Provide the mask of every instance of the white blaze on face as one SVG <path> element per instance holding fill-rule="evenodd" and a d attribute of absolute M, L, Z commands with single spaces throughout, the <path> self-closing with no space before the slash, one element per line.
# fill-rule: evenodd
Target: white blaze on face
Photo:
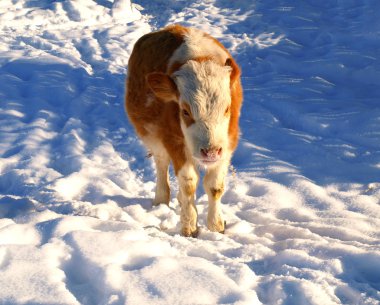
<path fill-rule="evenodd" d="M 229 108 L 231 103 L 230 84 L 230 76 L 231 68 L 228 66 L 221 66 L 211 60 L 200 62 L 190 60 L 178 71 L 174 73 L 173 77 L 177 85 L 180 95 L 180 103 L 188 103 L 193 121 L 192 124 L 185 124 L 183 117 L 181 120 L 181 125 L 187 145 L 190 149 L 193 157 L 202 162 L 208 159 L 202 151 L 206 151 L 209 149 L 222 149 L 216 159 L 222 158 L 227 154 L 229 141 L 228 138 L 228 132 L 230 116 Z"/>

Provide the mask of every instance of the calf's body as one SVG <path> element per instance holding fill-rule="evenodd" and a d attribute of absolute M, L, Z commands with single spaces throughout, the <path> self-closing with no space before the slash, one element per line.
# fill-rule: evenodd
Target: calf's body
<path fill-rule="evenodd" d="M 198 184 L 200 166 L 205 169 L 203 185 L 209 201 L 207 225 L 211 231 L 224 232 L 224 224 L 220 208 L 220 200 L 224 190 L 224 179 L 229 167 L 231 156 L 237 145 L 239 134 L 238 122 L 242 100 L 242 90 L 240 82 L 240 70 L 230 54 L 218 41 L 202 31 L 175 25 L 140 37 L 135 45 L 129 61 L 127 81 L 126 106 L 127 113 L 139 136 L 153 156 L 156 165 L 157 175 L 156 193 L 153 204 L 169 203 L 170 197 L 168 170 L 171 161 L 179 184 L 178 200 L 181 206 L 181 233 L 185 236 L 195 236 L 197 232 L 197 213 L 194 201 L 195 192 Z"/>

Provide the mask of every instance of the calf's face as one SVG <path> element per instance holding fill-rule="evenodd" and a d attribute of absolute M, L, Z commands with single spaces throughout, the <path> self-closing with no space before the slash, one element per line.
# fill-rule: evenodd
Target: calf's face
<path fill-rule="evenodd" d="M 207 166 L 212 166 L 216 164 L 225 157 L 229 156 L 229 146 L 228 133 L 230 117 L 231 96 L 230 89 L 230 78 L 231 66 L 221 66 L 212 61 L 205 61 L 201 62 L 190 60 L 170 77 L 164 74 L 158 73 L 152 73 L 147 76 L 148 84 L 153 91 L 161 100 L 168 101 L 173 101 L 179 102 L 181 127 L 187 146 L 191 153 L 193 158 L 197 160 L 200 165 Z"/>

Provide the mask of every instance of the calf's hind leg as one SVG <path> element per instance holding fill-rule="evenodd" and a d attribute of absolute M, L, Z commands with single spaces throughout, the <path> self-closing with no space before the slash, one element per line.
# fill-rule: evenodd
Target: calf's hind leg
<path fill-rule="evenodd" d="M 169 155 L 159 155 L 158 156 L 154 155 L 154 160 L 155 160 L 157 176 L 156 183 L 156 188 L 155 197 L 153 201 L 153 205 L 158 205 L 163 203 L 168 205 L 170 200 L 170 195 L 169 176 L 168 172 L 170 161 Z"/>
<path fill-rule="evenodd" d="M 149 150 L 152 154 L 155 162 L 156 170 L 156 184 L 155 197 L 153 200 L 153 205 L 156 206 L 160 204 L 169 204 L 170 200 L 169 172 L 168 174 L 170 162 L 170 157 L 163 145 L 158 140 L 154 140 L 145 138 L 144 142 Z"/>

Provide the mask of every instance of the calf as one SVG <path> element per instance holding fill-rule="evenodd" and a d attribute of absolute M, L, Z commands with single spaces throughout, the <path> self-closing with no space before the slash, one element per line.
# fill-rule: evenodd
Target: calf
<path fill-rule="evenodd" d="M 168 170 L 170 162 L 172 162 L 179 186 L 178 200 L 181 206 L 181 231 L 183 236 L 196 236 L 198 231 L 197 222 L 197 212 L 194 202 L 194 198 L 199 178 L 199 167 L 203 167 L 205 171 L 203 185 L 209 201 L 207 224 L 210 231 L 224 232 L 225 223 L 221 216 L 220 201 L 224 191 L 224 179 L 229 167 L 231 156 L 237 145 L 239 134 L 238 122 L 242 100 L 242 90 L 240 80 L 240 70 L 233 58 L 220 42 L 202 31 L 177 25 L 173 25 L 156 32 L 147 34 L 140 38 L 135 45 L 129 61 L 127 82 L 126 105 L 127 113 L 139 136 L 154 158 L 157 174 L 156 193 L 152 204 L 169 203 L 170 197 Z"/>

